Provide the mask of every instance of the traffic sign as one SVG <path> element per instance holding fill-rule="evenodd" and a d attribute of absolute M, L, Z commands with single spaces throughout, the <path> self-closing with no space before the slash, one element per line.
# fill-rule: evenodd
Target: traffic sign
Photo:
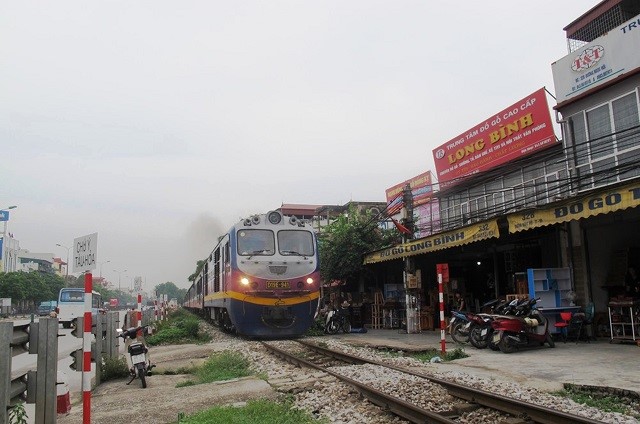
<path fill-rule="evenodd" d="M 73 261 L 73 272 L 79 272 L 90 271 L 96 268 L 98 258 L 97 255 L 97 239 L 98 235 L 96 232 L 92 234 L 74 239 L 74 243 L 73 248 L 74 252 Z"/>

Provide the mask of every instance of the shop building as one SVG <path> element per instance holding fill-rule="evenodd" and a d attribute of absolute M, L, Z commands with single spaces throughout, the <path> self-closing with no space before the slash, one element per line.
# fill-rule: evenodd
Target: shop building
<path fill-rule="evenodd" d="M 601 320 L 608 318 L 608 304 L 611 298 L 625 291 L 625 276 L 630 268 L 640 269 L 640 207 L 640 123 L 639 118 L 640 56 L 636 55 L 640 40 L 640 4 L 636 1 L 602 1 L 566 27 L 569 54 L 552 65 L 556 101 L 545 88 L 536 91 L 440 146 L 433 152 L 440 189 L 433 194 L 439 205 L 439 231 L 429 236 L 407 240 L 400 245 L 369 254 L 364 260 L 375 273 L 374 290 L 385 292 L 385 287 L 402 288 L 405 293 L 398 296 L 399 309 L 406 308 L 406 294 L 417 297 L 420 315 L 435 316 L 437 298 L 436 263 L 448 263 L 451 281 L 446 298 L 450 301 L 453 290 L 463 291 L 472 307 L 492 298 L 528 293 L 537 275 L 545 275 L 545 291 L 553 291 L 557 306 L 583 307 L 592 302 Z M 555 135 L 554 124 L 560 124 L 561 134 Z M 548 105 L 554 105 L 552 117 Z"/>

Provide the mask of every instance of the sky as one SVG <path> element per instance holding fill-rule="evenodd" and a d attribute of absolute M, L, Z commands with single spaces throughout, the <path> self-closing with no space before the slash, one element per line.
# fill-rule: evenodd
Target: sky
<path fill-rule="evenodd" d="M 432 150 L 542 87 L 554 93 L 551 63 L 569 54 L 563 28 L 599 2 L 591 0 L 540 0 L 529 4 L 504 0 L 449 2 L 406 0 L 176 1 L 3 1 L 0 25 L 0 209 L 14 204 L 7 227 L 25 250 L 66 258 L 72 240 L 98 232 L 96 274 L 127 288 L 140 276 L 145 290 L 169 281 L 185 289 L 198 261 L 209 255 L 218 237 L 240 219 L 288 204 L 341 205 L 351 201 L 384 201 L 386 189 L 429 170 L 435 173 Z"/>

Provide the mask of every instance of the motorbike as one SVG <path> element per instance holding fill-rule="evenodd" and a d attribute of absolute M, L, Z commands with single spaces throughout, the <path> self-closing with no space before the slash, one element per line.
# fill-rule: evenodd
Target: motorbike
<path fill-rule="evenodd" d="M 552 348 L 556 346 L 549 331 L 548 325 L 548 321 L 534 306 L 539 299 L 532 299 L 517 307 L 516 316 L 504 316 L 494 319 L 491 324 L 493 330 L 492 343 L 498 347 L 501 352 L 506 353 L 511 353 L 522 347 L 541 346 L 547 343 Z"/>
<path fill-rule="evenodd" d="M 348 309 L 343 308 L 339 310 L 332 310 L 328 312 L 325 327 L 325 332 L 329 334 L 335 334 L 341 330 L 345 333 L 351 333 L 351 325 L 349 317 Z"/>
<path fill-rule="evenodd" d="M 493 330 L 491 323 L 497 318 L 507 318 L 504 316 L 515 315 L 519 305 L 523 304 L 529 300 L 518 301 L 517 298 L 510 302 L 498 299 L 495 299 L 482 305 L 482 310 L 490 309 L 490 312 L 476 314 L 469 318 L 472 322 L 469 331 L 469 342 L 475 347 L 482 350 L 488 346 L 493 350 L 499 350 L 498 346 L 492 343 Z"/>
<path fill-rule="evenodd" d="M 136 378 L 139 378 L 143 389 L 147 387 L 146 377 L 152 375 L 151 371 L 155 366 L 147 358 L 148 349 L 142 341 L 138 340 L 138 335 L 147 331 L 148 325 L 144 326 L 132 327 L 124 331 L 118 330 L 119 333 L 117 337 L 121 337 L 126 341 L 128 337 L 131 341 L 127 349 L 130 357 L 132 366 L 129 371 L 131 377 L 127 385 L 131 384 Z"/>
<path fill-rule="evenodd" d="M 468 314 L 460 311 L 452 310 L 451 313 L 451 317 L 449 323 L 448 330 L 453 340 L 457 343 L 464 344 L 469 341 L 469 330 L 471 325 L 471 321 Z"/>

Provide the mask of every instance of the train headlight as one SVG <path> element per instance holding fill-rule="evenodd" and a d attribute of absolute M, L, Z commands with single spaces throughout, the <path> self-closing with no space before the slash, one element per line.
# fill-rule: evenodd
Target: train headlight
<path fill-rule="evenodd" d="M 244 285 L 248 285 L 249 283 L 249 279 L 245 277 L 241 278 L 240 282 Z"/>
<path fill-rule="evenodd" d="M 268 220 L 270 223 L 275 225 L 280 223 L 282 219 L 282 216 L 277 211 L 273 211 L 268 213 Z"/>
<path fill-rule="evenodd" d="M 310 277 L 306 279 L 307 284 L 313 284 L 314 281 L 313 278 Z"/>

